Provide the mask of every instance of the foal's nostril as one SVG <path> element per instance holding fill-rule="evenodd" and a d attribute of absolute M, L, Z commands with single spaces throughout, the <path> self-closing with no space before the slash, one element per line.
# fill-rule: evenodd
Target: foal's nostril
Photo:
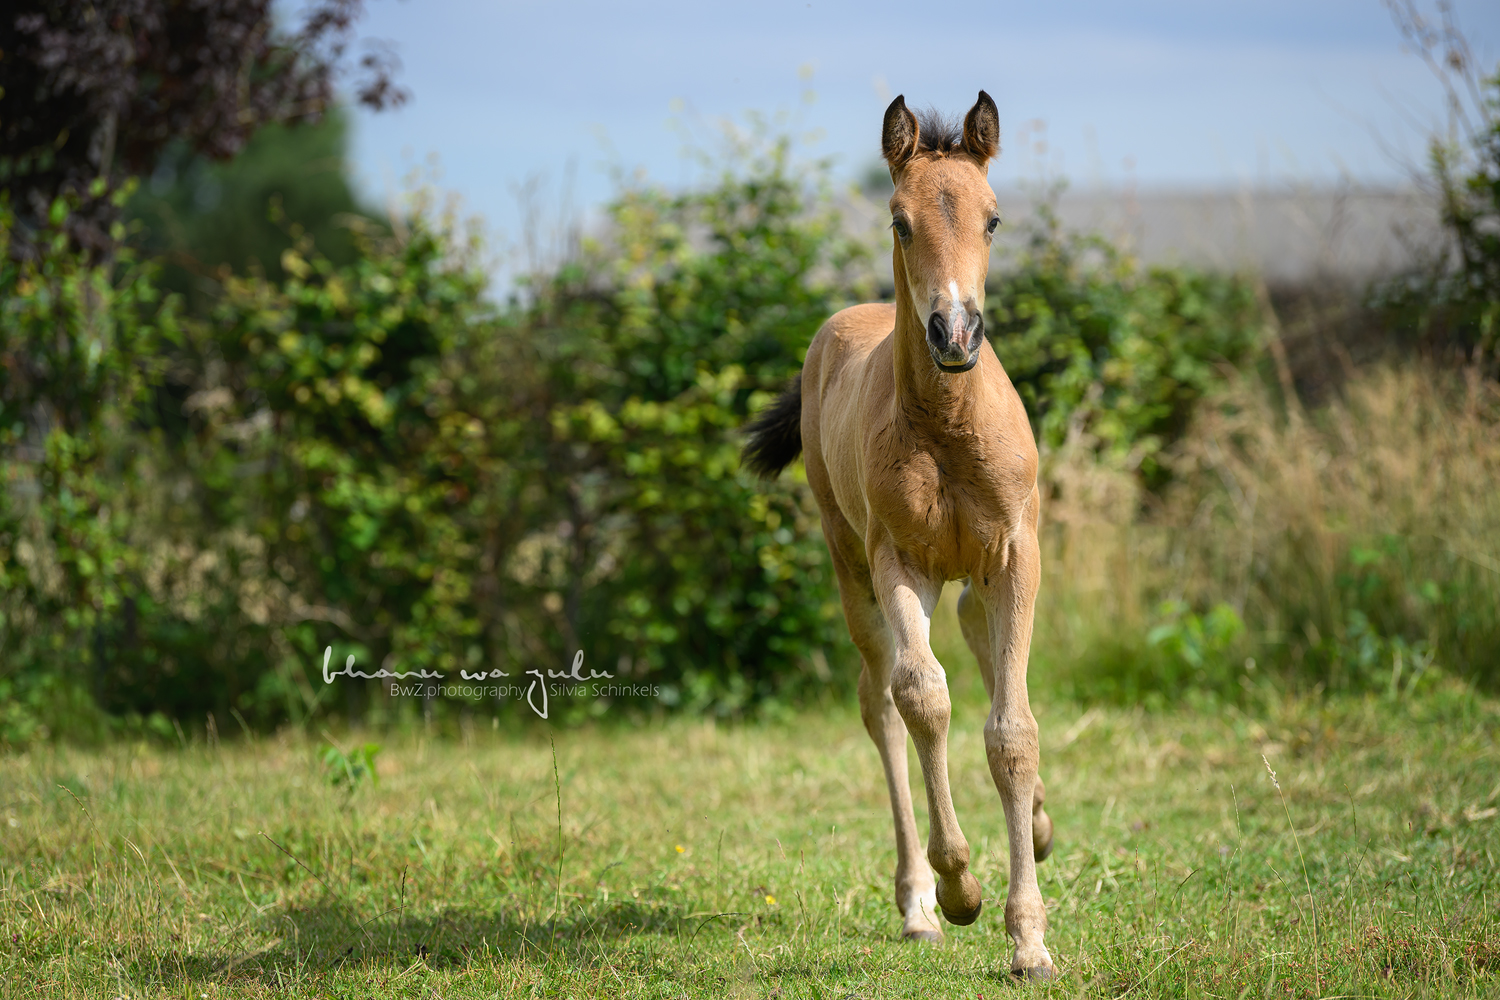
<path fill-rule="evenodd" d="M 934 311 L 929 318 L 928 329 L 928 341 L 941 350 L 945 348 L 951 339 L 951 335 L 946 314 L 940 311 Z"/>

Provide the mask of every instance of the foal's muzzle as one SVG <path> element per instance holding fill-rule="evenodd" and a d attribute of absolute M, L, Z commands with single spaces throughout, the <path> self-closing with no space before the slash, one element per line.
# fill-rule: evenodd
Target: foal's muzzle
<path fill-rule="evenodd" d="M 963 315 L 963 325 L 957 329 L 951 328 L 946 310 L 940 308 L 933 311 L 929 319 L 927 330 L 927 343 L 934 362 L 940 370 L 946 373 L 961 373 L 970 370 L 977 362 L 984 335 L 983 313 L 965 308 Z"/>

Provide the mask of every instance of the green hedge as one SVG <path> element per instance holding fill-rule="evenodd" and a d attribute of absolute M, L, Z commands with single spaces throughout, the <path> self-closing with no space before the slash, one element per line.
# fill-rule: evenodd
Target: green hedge
<path fill-rule="evenodd" d="M 1047 204 L 1042 205 L 1026 249 L 989 292 L 986 322 L 995 350 L 1028 408 L 1040 443 L 1056 448 L 1072 435 L 1086 437 L 1097 451 L 1141 471 L 1148 484 L 1160 487 L 1169 476 L 1159 457 L 1162 449 L 1183 433 L 1197 401 L 1224 379 L 1225 373 L 1258 354 L 1266 325 L 1252 278 L 1165 267 L 1141 269 L 1133 258 L 1099 236 L 1065 233 Z"/>
<path fill-rule="evenodd" d="M 264 726 L 321 714 L 392 710 L 372 685 L 321 683 L 322 649 L 367 670 L 491 671 L 563 670 L 581 648 L 587 667 L 650 690 L 648 697 L 554 701 L 555 718 L 634 707 L 736 714 L 846 690 L 856 674 L 814 508 L 797 467 L 770 486 L 738 471 L 739 427 L 791 379 L 817 326 L 840 306 L 869 297 L 867 252 L 848 240 L 818 175 L 792 166 L 783 144 L 695 191 L 625 190 L 611 206 L 607 234 L 500 305 L 487 298 L 480 245 L 460 239 L 448 221 L 419 211 L 394 234 L 356 228 L 351 262 L 333 264 L 304 237 L 281 257 L 279 274 L 226 277 L 207 319 L 185 319 L 128 257 L 91 265 L 58 240 L 41 262 L 7 265 L 4 351 L 46 377 L 4 371 L 6 507 L 2 685 L 10 696 L 3 737 L 13 741 L 83 725 L 200 725 L 206 713 Z M 1102 242 L 1066 237 L 1048 228 L 990 294 L 995 345 L 1032 408 L 1044 443 L 1081 428 L 1100 449 L 1132 456 L 1148 478 L 1165 475 L 1155 460 L 1219 370 L 1252 352 L 1260 324 L 1248 286 L 1236 278 L 1137 268 Z"/>

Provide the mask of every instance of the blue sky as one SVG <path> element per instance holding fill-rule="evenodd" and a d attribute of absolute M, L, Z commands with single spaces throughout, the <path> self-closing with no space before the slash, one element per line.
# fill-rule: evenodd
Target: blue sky
<path fill-rule="evenodd" d="M 805 150 L 834 159 L 839 175 L 852 178 L 877 160 L 881 113 L 894 95 L 961 113 L 984 87 L 1000 108 L 1005 152 L 990 174 L 997 188 L 1043 175 L 1065 176 L 1074 184 L 1218 187 L 1334 181 L 1344 175 L 1365 183 L 1399 182 L 1403 160 L 1421 161 L 1424 127 L 1440 118 L 1440 92 L 1424 64 L 1404 50 L 1389 14 L 1378 0 L 1182 0 L 891 4 L 758 0 L 754 2 L 482 2 L 478 0 L 372 0 L 361 33 L 393 43 L 414 99 L 398 112 L 357 115 L 354 158 L 361 185 L 372 198 L 386 200 L 416 168 L 481 215 L 500 244 L 519 242 L 519 191 L 530 181 L 547 213 L 585 216 L 610 196 L 620 169 L 670 185 L 693 182 L 699 169 L 685 147 L 714 147 L 719 122 L 755 112 L 780 117 L 790 132 L 820 137 Z M 1454 5 L 1484 66 L 1500 59 L 1500 3 L 1462 0 Z"/>

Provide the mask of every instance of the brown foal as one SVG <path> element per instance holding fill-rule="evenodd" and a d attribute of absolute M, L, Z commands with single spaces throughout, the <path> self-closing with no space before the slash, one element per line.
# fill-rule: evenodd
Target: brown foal
<path fill-rule="evenodd" d="M 851 636 L 863 660 L 858 690 L 863 720 L 881 755 L 891 802 L 897 847 L 896 898 L 907 939 L 941 941 L 937 910 L 952 924 L 968 925 L 981 913 L 982 889 L 969 869 L 970 851 L 955 814 L 948 783 L 947 739 L 952 710 L 944 671 L 929 646 L 930 621 L 945 581 L 968 578 L 957 606 L 964 636 L 977 659 L 992 703 L 984 731 L 989 768 L 1003 803 L 1009 838 L 1010 876 L 1004 919 L 1015 948 L 1010 967 L 1015 976 L 1050 979 L 1057 973 L 1042 939 L 1047 922 L 1035 866 L 1051 852 L 1053 827 L 1042 806 L 1037 723 L 1029 707 L 1026 672 L 1039 579 L 1037 449 L 1023 405 L 984 334 L 982 313 L 992 237 L 1000 219 L 986 169 L 999 150 L 999 113 L 983 91 L 960 127 L 931 114 L 917 118 L 898 96 L 885 113 L 881 147 L 896 188 L 891 199 L 895 304 L 865 304 L 837 312 L 816 334 L 797 382 L 750 425 L 744 463 L 763 476 L 773 477 L 805 449 L 808 480 L 817 498 Z M 925 858 L 916 828 L 907 776 L 907 732 L 915 743 L 927 792 L 930 829 Z"/>

